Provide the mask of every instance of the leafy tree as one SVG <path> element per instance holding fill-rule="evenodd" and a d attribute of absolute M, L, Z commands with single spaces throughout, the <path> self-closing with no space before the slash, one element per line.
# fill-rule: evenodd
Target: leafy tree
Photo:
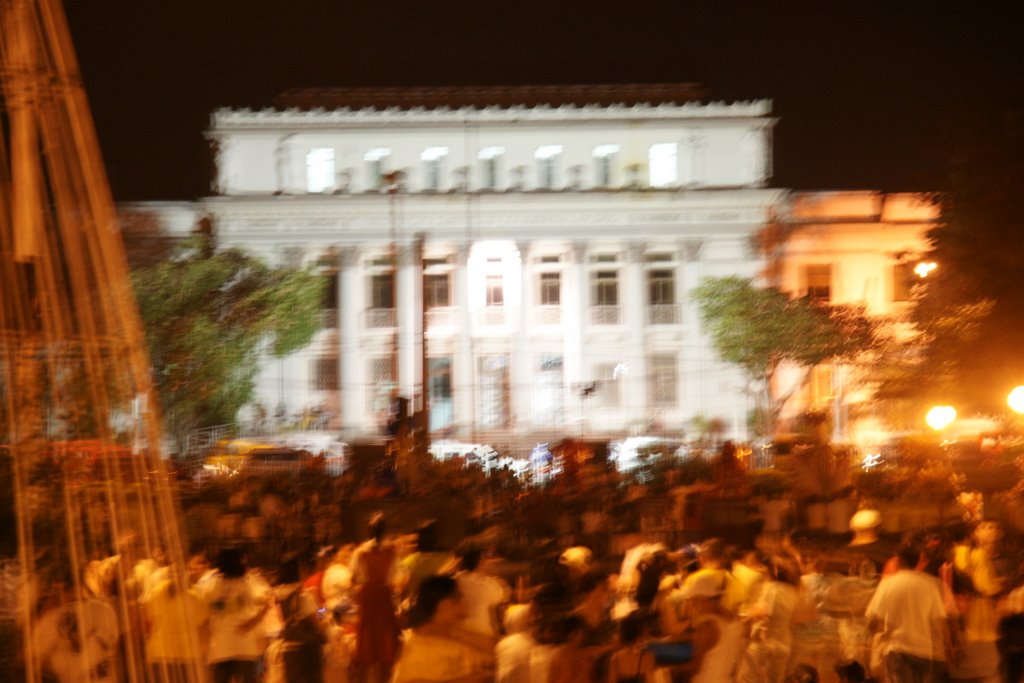
<path fill-rule="evenodd" d="M 914 397 L 922 404 L 939 401 L 956 404 L 960 410 L 1005 411 L 1005 398 L 1012 387 L 1024 382 L 1024 287 L 1020 282 L 1024 267 L 1024 202 L 1020 199 L 1024 181 L 1024 109 L 1018 108 L 963 116 L 952 129 L 947 179 L 942 191 L 933 197 L 940 207 L 940 223 L 927 234 L 932 249 L 925 257 L 939 265 L 920 289 L 912 316 L 920 333 L 920 353 L 914 355 L 903 374 L 889 386 L 893 393 Z"/>
<path fill-rule="evenodd" d="M 761 425 L 762 434 L 774 429 L 783 408 L 814 366 L 829 360 L 850 359 L 873 348 L 876 342 L 876 323 L 865 316 L 860 306 L 825 306 L 789 297 L 778 289 L 757 287 L 751 280 L 734 276 L 705 279 L 693 292 L 700 308 L 702 321 L 721 360 L 741 366 L 751 384 L 758 385 L 757 400 L 765 423 Z M 790 389 L 780 394 L 773 394 L 773 381 L 783 364 L 801 368 L 804 374 Z"/>
<path fill-rule="evenodd" d="M 156 386 L 168 432 L 182 445 L 187 434 L 196 428 L 232 423 L 239 409 L 252 399 L 259 354 L 266 351 L 280 357 L 308 345 L 317 329 L 325 280 L 311 271 L 271 267 L 237 249 L 214 251 L 208 238 L 197 238 L 182 243 L 172 257 L 133 273 L 133 283 L 141 313 Z"/>

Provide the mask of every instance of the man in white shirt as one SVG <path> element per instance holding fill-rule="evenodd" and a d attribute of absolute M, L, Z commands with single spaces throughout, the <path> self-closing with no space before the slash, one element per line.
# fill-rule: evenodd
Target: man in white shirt
<path fill-rule="evenodd" d="M 915 569 L 920 557 L 920 549 L 917 544 L 904 541 L 897 553 L 901 568 L 894 574 L 881 581 L 865 611 L 872 633 L 882 633 L 882 654 L 890 683 L 931 683 L 945 680 L 950 642 L 940 586 L 937 578 Z"/>
<path fill-rule="evenodd" d="M 478 546 L 468 544 L 457 549 L 456 553 L 459 557 L 460 572 L 455 576 L 467 613 L 466 617 L 460 625 L 469 631 L 493 637 L 500 637 L 501 612 L 510 599 L 510 590 L 507 584 L 499 578 L 488 575 L 478 570 L 482 552 Z"/>

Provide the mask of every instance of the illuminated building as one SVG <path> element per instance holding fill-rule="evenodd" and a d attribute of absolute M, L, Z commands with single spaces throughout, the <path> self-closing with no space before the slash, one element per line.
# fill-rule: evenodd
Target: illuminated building
<path fill-rule="evenodd" d="M 331 278 L 322 331 L 310 348 L 281 361 L 269 360 L 260 372 L 259 399 L 270 414 L 280 404 L 289 415 L 322 404 L 347 436 L 375 433 L 393 385 L 420 406 L 422 393 L 421 302 L 425 310 L 429 397 L 432 429 L 476 440 L 513 433 L 527 440 L 581 432 L 591 435 L 682 431 L 697 417 L 722 419 L 730 436 L 745 438 L 752 401 L 741 371 L 718 360 L 703 335 L 691 291 L 705 276 L 759 276 L 766 266 L 751 239 L 792 203 L 788 191 L 771 188 L 771 102 L 702 102 L 693 85 L 650 86 L 305 90 L 285 95 L 281 108 L 261 111 L 217 110 L 207 134 L 216 155 L 215 195 L 189 206 L 149 205 L 179 231 L 199 214 L 210 217 L 220 246 L 239 246 L 272 262 L 315 266 Z M 422 262 L 415 257 L 414 239 L 423 236 Z"/>

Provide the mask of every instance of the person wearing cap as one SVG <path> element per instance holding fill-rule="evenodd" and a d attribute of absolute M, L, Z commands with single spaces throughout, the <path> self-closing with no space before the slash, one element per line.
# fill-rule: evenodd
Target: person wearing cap
<path fill-rule="evenodd" d="M 722 589 L 721 603 L 724 608 L 736 614 L 738 608 L 746 599 L 744 588 L 734 577 L 727 562 L 726 549 L 723 540 L 716 538 L 711 538 L 703 542 L 700 547 L 698 559 L 700 567 L 697 571 L 688 576 L 684 585 L 689 586 L 691 582 L 706 576 L 712 577 L 718 582 Z"/>
<path fill-rule="evenodd" d="M 737 665 L 745 645 L 745 626 L 722 604 L 723 592 L 723 583 L 720 575 L 708 572 L 692 578 L 682 590 L 681 596 L 685 601 L 692 629 L 689 635 L 693 645 L 693 657 L 689 663 L 671 666 L 672 670 L 690 674 L 690 683 L 732 683 Z"/>
<path fill-rule="evenodd" d="M 862 557 L 861 564 L 870 565 L 876 575 L 881 574 L 888 560 L 895 555 L 895 548 L 893 544 L 880 537 L 881 515 L 877 510 L 869 509 L 862 509 L 852 516 L 849 525 L 853 535 L 849 547 Z"/>

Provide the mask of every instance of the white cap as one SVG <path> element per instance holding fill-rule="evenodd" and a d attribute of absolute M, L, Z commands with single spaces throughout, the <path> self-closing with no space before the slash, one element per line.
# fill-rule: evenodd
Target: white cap
<path fill-rule="evenodd" d="M 856 532 L 877 528 L 881 523 L 881 516 L 879 511 L 871 509 L 863 509 L 854 514 L 850 521 L 849 525 L 850 529 Z"/>

